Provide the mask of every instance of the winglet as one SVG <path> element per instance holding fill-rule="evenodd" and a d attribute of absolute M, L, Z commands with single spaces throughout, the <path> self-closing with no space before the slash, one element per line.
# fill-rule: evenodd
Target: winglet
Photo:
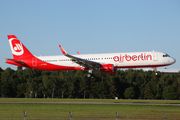
<path fill-rule="evenodd" d="M 61 45 L 59 45 L 59 46 L 61 50 L 64 55 L 68 53 L 63 49 Z"/>

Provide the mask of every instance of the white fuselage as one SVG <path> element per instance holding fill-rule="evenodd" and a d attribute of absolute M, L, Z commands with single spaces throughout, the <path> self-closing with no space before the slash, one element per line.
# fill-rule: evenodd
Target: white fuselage
<path fill-rule="evenodd" d="M 175 59 L 169 56 L 165 53 L 161 52 L 157 52 L 153 51 L 154 52 L 138 52 L 120 53 L 115 53 L 97 54 L 91 54 L 73 55 L 73 56 L 87 60 L 97 62 L 101 64 L 113 64 L 114 66 L 115 67 L 120 68 L 145 67 L 153 67 L 164 66 L 172 64 L 175 62 Z M 51 64 L 63 66 L 67 66 L 80 67 L 80 65 L 75 63 L 70 60 L 72 59 L 65 56 L 61 55 L 59 56 L 44 56 L 36 57 L 43 61 Z"/>

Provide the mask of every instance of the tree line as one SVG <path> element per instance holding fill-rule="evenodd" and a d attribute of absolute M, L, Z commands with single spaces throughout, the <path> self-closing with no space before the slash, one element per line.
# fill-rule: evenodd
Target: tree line
<path fill-rule="evenodd" d="M 130 69 L 124 70 L 118 70 L 117 73 L 112 75 L 99 72 L 100 71 L 95 71 L 93 75 L 97 76 L 93 79 L 86 77 L 87 71 L 42 71 L 34 69 L 30 69 L 28 68 L 22 69 L 22 67 L 17 67 L 17 70 L 15 70 L 8 68 L 4 70 L 0 68 L 0 97 L 19 98 L 25 98 L 23 97 L 30 98 L 83 98 L 112 99 L 116 97 L 124 99 L 124 98 L 129 99 L 171 99 L 175 100 L 176 99 L 180 99 L 180 74 L 166 74 L 158 72 L 157 76 L 154 71 L 147 71 Z"/>

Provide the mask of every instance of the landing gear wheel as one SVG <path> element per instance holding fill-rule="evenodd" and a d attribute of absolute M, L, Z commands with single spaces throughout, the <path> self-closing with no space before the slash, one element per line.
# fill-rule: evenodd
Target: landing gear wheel
<path fill-rule="evenodd" d="M 91 77 L 92 79 L 96 77 L 95 76 L 94 74 L 91 74 Z"/>
<path fill-rule="evenodd" d="M 87 76 L 87 78 L 92 78 L 93 79 L 95 77 L 94 74 L 92 74 L 88 73 Z"/>
<path fill-rule="evenodd" d="M 91 74 L 89 72 L 87 75 L 87 78 L 90 78 L 91 76 Z"/>

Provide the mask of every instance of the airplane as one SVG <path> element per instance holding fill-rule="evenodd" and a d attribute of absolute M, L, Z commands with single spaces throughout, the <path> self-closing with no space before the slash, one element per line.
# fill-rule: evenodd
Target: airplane
<path fill-rule="evenodd" d="M 64 55 L 54 56 L 36 56 L 31 53 L 18 39 L 15 35 L 7 35 L 12 53 L 13 55 L 13 59 L 8 59 L 7 58 L 6 63 L 18 66 L 36 69 L 42 70 L 55 71 L 60 71 L 79 70 L 83 70 L 88 71 L 87 77 L 89 78 L 93 78 L 95 77 L 93 73 L 93 71 L 98 71 L 109 74 L 116 74 L 117 70 L 117 69 L 126 68 L 137 68 L 154 67 L 154 68 L 158 67 L 167 66 L 175 63 L 176 61 L 175 59 L 171 57 L 167 54 L 166 53 L 153 51 L 147 52 L 138 52 L 118 53 L 114 53 L 92 54 L 85 54 L 71 55 L 66 52 L 62 47 L 63 46 L 59 45 L 60 49 L 63 54 Z"/>

